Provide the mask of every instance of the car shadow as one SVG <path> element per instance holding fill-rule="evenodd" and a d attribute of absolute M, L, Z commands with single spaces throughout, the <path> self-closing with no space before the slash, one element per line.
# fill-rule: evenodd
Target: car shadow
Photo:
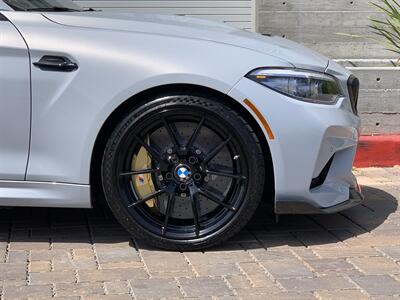
<path fill-rule="evenodd" d="M 386 221 L 390 215 L 396 211 L 398 206 L 398 201 L 394 196 L 383 190 L 371 187 L 364 187 L 365 200 L 363 204 L 340 213 L 329 215 L 294 215 L 280 216 L 277 223 L 271 209 L 268 205 L 262 204 L 255 215 L 244 230 L 222 245 L 207 251 L 231 251 L 247 249 L 268 248 L 287 246 L 299 247 L 321 245 L 336 244 L 361 235 L 386 229 L 390 225 Z M 143 241 L 138 242 L 131 238 L 128 234 L 117 222 L 107 207 L 100 205 L 93 209 L 59 209 L 37 208 L 6 208 L 0 210 L 0 249 L 28 250 L 33 249 L 58 249 L 88 248 L 94 245 L 119 244 L 147 250 L 153 249 Z"/>
<path fill-rule="evenodd" d="M 256 214 L 245 229 L 227 243 L 221 246 L 215 247 L 212 251 L 225 250 L 267 248 L 275 248 L 284 246 L 301 247 L 317 246 L 321 245 L 326 246 L 330 244 L 337 245 L 348 240 L 370 233 L 375 234 L 386 231 L 388 233 L 395 228 L 396 233 L 398 228 L 396 224 L 391 224 L 387 221 L 390 215 L 396 212 L 398 208 L 398 199 L 386 191 L 376 188 L 367 186 L 363 186 L 363 192 L 365 199 L 362 204 L 336 214 L 304 215 L 287 215 L 279 216 L 278 221 L 272 212 L 272 208 L 266 205 L 261 205 Z M 397 233 L 399 239 L 400 233 Z"/>

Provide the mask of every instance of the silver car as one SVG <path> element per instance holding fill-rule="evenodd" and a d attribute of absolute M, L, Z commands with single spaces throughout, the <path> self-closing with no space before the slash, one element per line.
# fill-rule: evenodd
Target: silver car
<path fill-rule="evenodd" d="M 90 208 L 94 201 L 105 199 L 118 220 L 132 235 L 158 247 L 183 250 L 205 248 L 219 243 L 231 237 L 247 224 L 261 201 L 272 203 L 276 214 L 333 213 L 360 203 L 362 198 L 352 167 L 359 135 L 360 119 L 357 114 L 358 80 L 348 71 L 326 58 L 286 39 L 264 36 L 205 20 L 176 16 L 102 12 L 82 9 L 71 1 L 49 0 L 0 0 L 0 206 L 13 206 Z"/>

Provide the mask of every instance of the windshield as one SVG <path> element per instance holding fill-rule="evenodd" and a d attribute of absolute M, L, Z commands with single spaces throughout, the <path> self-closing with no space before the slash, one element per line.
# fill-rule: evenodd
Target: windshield
<path fill-rule="evenodd" d="M 71 0 L 2 0 L 8 5 L 15 10 L 20 11 L 83 11 L 83 9 Z"/>

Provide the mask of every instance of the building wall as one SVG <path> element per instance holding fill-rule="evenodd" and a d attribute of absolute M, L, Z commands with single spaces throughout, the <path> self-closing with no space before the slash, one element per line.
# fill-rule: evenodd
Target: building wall
<path fill-rule="evenodd" d="M 163 13 L 185 15 L 203 18 L 225 22 L 239 28 L 251 30 L 254 30 L 253 7 L 254 0 L 193 0 L 189 1 L 183 0 L 157 0 L 111 0 L 107 1 L 85 0 L 86 1 L 75 0 L 78 4 L 84 7 L 90 7 L 103 10 L 126 11 L 131 11 L 147 13 Z"/>
<path fill-rule="evenodd" d="M 370 0 L 312 0 L 257 0 L 256 13 L 257 31 L 285 37 L 302 43 L 330 57 L 336 59 L 354 72 L 361 79 L 361 88 L 359 109 L 363 120 L 363 133 L 368 134 L 393 133 L 400 133 L 400 67 L 394 67 L 393 62 L 398 58 L 395 54 L 385 50 L 373 40 L 366 38 L 370 33 L 368 17 L 378 18 L 382 16 L 369 4 Z M 338 33 L 344 33 L 363 36 L 363 38 L 356 38 L 343 35 Z"/>

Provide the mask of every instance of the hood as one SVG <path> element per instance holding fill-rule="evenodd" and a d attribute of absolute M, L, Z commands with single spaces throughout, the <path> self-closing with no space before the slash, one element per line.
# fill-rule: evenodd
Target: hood
<path fill-rule="evenodd" d="M 43 13 L 46 18 L 61 25 L 91 28 L 134 32 L 147 34 L 160 35 L 202 40 L 226 44 L 251 50 L 279 58 L 288 62 L 298 68 L 310 69 L 323 72 L 329 63 L 327 58 L 297 43 L 278 37 L 273 37 L 265 36 L 234 28 L 225 24 L 201 19 L 170 15 L 164 15 L 133 13 L 82 12 L 78 13 Z"/>

